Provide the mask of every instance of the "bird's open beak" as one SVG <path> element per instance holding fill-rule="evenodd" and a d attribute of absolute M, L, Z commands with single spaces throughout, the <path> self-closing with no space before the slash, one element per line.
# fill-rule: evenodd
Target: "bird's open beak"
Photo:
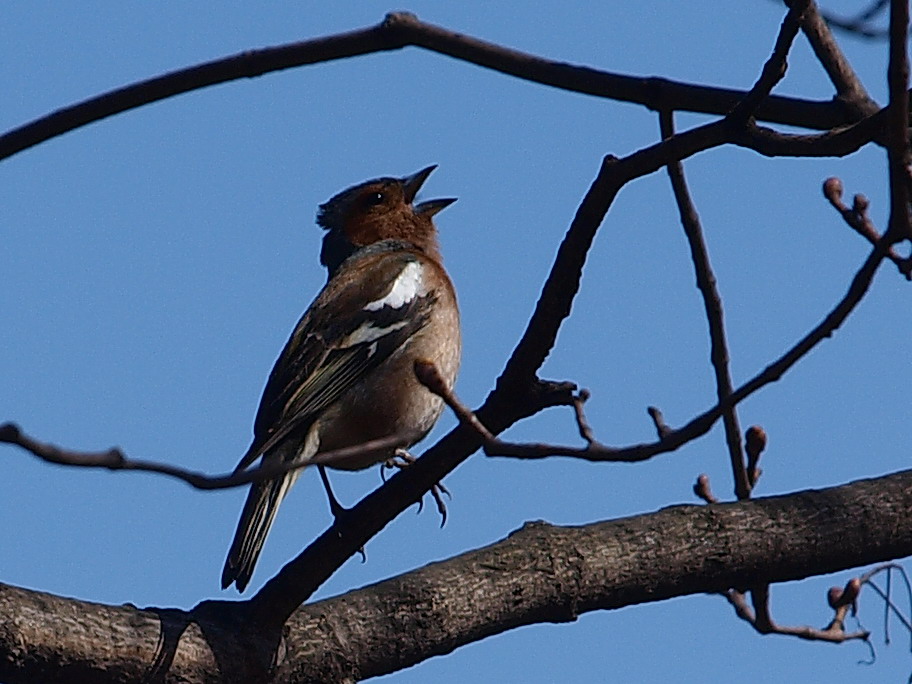
<path fill-rule="evenodd" d="M 418 214 L 422 214 L 431 217 L 435 215 L 451 204 L 455 202 L 458 198 L 443 198 L 423 202 L 415 206 L 415 212 Z"/>
<path fill-rule="evenodd" d="M 437 167 L 437 165 L 432 165 L 412 175 L 402 179 L 405 199 L 408 203 L 412 203 L 415 197 L 424 183 L 430 175 Z M 454 202 L 457 198 L 445 198 L 422 202 L 414 207 L 416 213 L 432 217 Z"/>
<path fill-rule="evenodd" d="M 437 167 L 436 164 L 423 169 L 412 175 L 402 179 L 405 199 L 407 203 L 411 204 L 421 187 L 430 175 Z"/>

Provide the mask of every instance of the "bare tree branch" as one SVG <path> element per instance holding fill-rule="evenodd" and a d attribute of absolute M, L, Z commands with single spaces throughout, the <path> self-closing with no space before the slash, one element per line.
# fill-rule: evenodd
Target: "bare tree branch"
<path fill-rule="evenodd" d="M 822 641 L 832 643 L 841 643 L 852 640 L 868 640 L 870 632 L 863 630 L 852 632 L 845 632 L 844 623 L 850 609 L 849 604 L 837 607 L 835 615 L 825 629 L 808 626 L 785 626 L 776 624 L 772 619 L 769 612 L 769 585 L 765 584 L 757 588 L 751 590 L 753 609 L 748 605 L 745 594 L 732 588 L 722 594 L 735 609 L 736 615 L 749 624 L 759 633 L 764 635 L 773 634 L 792 636 L 811 641 Z"/>
<path fill-rule="evenodd" d="M 474 413 L 450 391 L 430 364 L 416 366 L 418 378 L 448 403 L 461 423 L 420 458 L 346 513 L 247 602 L 205 601 L 191 611 L 106 607 L 0 586 L 0 681 L 212 680 L 347 681 L 387 673 L 518 625 L 574 620 L 581 613 L 696 593 L 724 592 L 738 614 L 759 631 L 834 642 L 867 638 L 867 632 L 845 633 L 843 622 L 863 581 L 858 578 L 830 595 L 835 617 L 827 628 L 777 626 L 769 608 L 769 584 L 912 554 L 912 471 L 830 489 L 733 504 L 717 504 L 704 475 L 693 489 L 708 505 L 667 508 L 654 514 L 578 528 L 529 525 L 500 543 L 329 601 L 300 606 L 337 568 L 389 522 L 480 447 L 488 454 L 530 458 L 563 455 L 597 461 L 641 461 L 673 450 L 705 433 L 723 417 L 738 497 L 746 500 L 759 472 L 757 461 L 765 443 L 748 430 L 746 471 L 736 411 L 739 402 L 779 378 L 844 322 L 866 293 L 881 262 L 888 257 L 912 278 L 912 260 L 899 257 L 891 246 L 912 235 L 909 218 L 908 3 L 891 2 L 889 107 L 878 111 L 811 3 L 791 2 L 772 53 L 755 85 L 747 92 L 627 76 L 548 60 L 430 25 L 407 13 L 393 13 L 375 27 L 223 58 L 121 88 L 61 110 L 0 136 L 0 159 L 104 117 L 202 87 L 306 64 L 416 46 L 533 82 L 579 93 L 637 103 L 661 112 L 663 141 L 621 159 L 608 155 L 572 219 L 524 333 L 483 405 Z M 890 164 L 891 216 L 888 230 L 880 237 L 858 198 L 852 210 L 845 208 L 833 187 L 827 196 L 848 223 L 872 243 L 873 249 L 830 314 L 782 356 L 736 390 L 731 381 L 721 305 L 698 218 L 687 191 L 680 161 L 698 152 L 732 143 L 768 156 L 843 156 L 872 141 L 887 147 Z M 709 325 L 718 404 L 675 431 L 667 426 L 658 409 L 650 409 L 658 441 L 617 449 L 597 442 L 582 407 L 588 394 L 569 383 L 544 382 L 537 376 L 573 303 L 593 238 L 625 183 L 668 167 L 695 265 Z M 129 459 L 121 451 L 77 452 L 41 443 L 8 424 L 0 426 L 0 442 L 15 444 L 52 463 L 162 473 L 202 489 L 235 486 L 275 476 L 290 469 L 404 441 L 400 435 L 322 456 L 312 461 L 212 477 L 168 465 Z M 781 76 L 800 24 L 838 92 L 836 102 L 818 102 L 768 95 Z M 572 406 L 584 447 L 507 443 L 496 437 L 512 424 L 551 406 Z M 672 114 L 676 109 L 722 115 L 723 119 L 674 135 Z M 755 119 L 825 131 L 818 135 L 783 134 L 757 125 Z M 751 606 L 744 592 L 730 587 L 750 587 Z"/>
<path fill-rule="evenodd" d="M 824 195 L 830 203 L 840 214 L 848 226 L 849 226 L 874 246 L 882 238 L 868 215 L 869 201 L 864 195 L 858 193 L 854 196 L 852 208 L 847 207 L 842 200 L 843 192 L 843 182 L 838 178 L 832 177 L 824 181 L 823 188 Z M 897 267 L 900 273 L 908 280 L 912 280 L 912 258 L 902 258 L 891 245 L 886 255 Z"/>
<path fill-rule="evenodd" d="M 802 28 L 816 56 L 828 75 L 836 90 L 837 96 L 861 116 L 868 116 L 878 111 L 878 106 L 871 98 L 835 40 L 819 10 L 817 4 L 812 0 L 802 20 Z"/>
<path fill-rule="evenodd" d="M 912 224 L 909 213 L 909 165 L 910 161 L 909 138 L 909 104 L 907 95 L 909 76 L 908 47 L 909 29 L 909 0 L 891 0 L 890 11 L 890 43 L 888 73 L 888 81 L 890 93 L 890 112 L 888 126 L 888 142 L 889 178 L 891 203 L 889 224 L 886 234 L 892 244 L 904 239 L 912 239 Z"/>
<path fill-rule="evenodd" d="M 738 125 L 742 125 L 748 118 L 753 116 L 757 109 L 768 96 L 777 83 L 784 77 L 787 67 L 787 57 L 807 10 L 811 0 L 795 0 L 789 3 L 789 10 L 782 22 L 772 53 L 763 66 L 760 76 L 752 88 L 738 103 L 728 116 L 729 120 Z"/>
<path fill-rule="evenodd" d="M 590 461 L 635 462 L 647 460 L 657 455 L 675 450 L 687 443 L 707 433 L 728 407 L 736 405 L 763 387 L 777 381 L 793 366 L 819 343 L 830 336 L 839 328 L 865 295 L 888 248 L 886 237 L 878 242 L 854 277 L 846 293 L 821 322 L 781 356 L 748 381 L 733 391 L 727 400 L 719 403 L 693 419 L 682 427 L 671 431 L 655 442 L 622 447 L 612 447 L 600 444 L 579 448 L 542 444 L 513 445 L 502 443 L 495 450 L 486 450 L 489 456 L 505 456 L 524 459 L 536 459 L 554 456 L 566 456 Z"/>
<path fill-rule="evenodd" d="M 718 401 L 723 402 L 731 395 L 733 388 L 729 366 L 729 355 L 725 332 L 723 307 L 712 268 L 699 217 L 688 190 L 682 164 L 678 162 L 671 162 L 667 168 L 681 221 L 690 250 L 698 288 L 702 298 L 708 325 L 711 345 L 710 356 L 715 378 Z M 751 486 L 745 466 L 744 455 L 741 445 L 741 431 L 735 406 L 731 406 L 724 411 L 722 416 L 733 476 L 735 495 L 739 500 L 750 498 Z M 673 115 L 669 112 L 660 114 L 661 135 L 664 140 L 674 134 Z"/>
<path fill-rule="evenodd" d="M 728 504 L 669 507 L 655 513 L 579 527 L 559 527 L 541 523 L 528 524 L 500 542 L 339 597 L 298 608 L 282 631 L 263 630 L 247 622 L 246 603 L 204 602 L 191 611 L 99 605 L 0 585 L 0 680 L 10 683 L 75 681 L 91 683 L 164 679 L 189 683 L 207 681 L 260 681 L 268 669 L 270 682 L 358 680 L 391 672 L 497 633 L 530 624 L 573 621 L 583 613 L 695 594 L 724 592 L 730 586 L 790 581 L 912 554 L 912 470 L 832 488 Z"/>
<path fill-rule="evenodd" d="M 110 116 L 184 93 L 242 78 L 251 78 L 290 68 L 412 46 L 420 47 L 536 83 L 595 96 L 640 104 L 654 110 L 679 110 L 721 115 L 728 113 L 746 94 L 736 90 L 682 83 L 660 78 L 641 78 L 558 62 L 497 45 L 421 21 L 411 13 L 390 13 L 379 25 L 364 29 L 232 55 L 128 85 L 64 108 L 0 135 L 0 160 L 67 132 Z M 859 117 L 839 102 L 804 100 L 786 97 L 771 97 L 757 109 L 756 116 L 765 121 L 819 130 L 825 130 L 857 121 Z"/>
<path fill-rule="evenodd" d="M 785 134 L 766 127 L 758 126 L 754 121 L 748 121 L 744 128 L 733 132 L 729 143 L 750 149 L 768 157 L 842 157 L 853 153 L 870 142 L 881 144 L 888 109 L 885 108 L 853 125 L 836 129 L 817 135 Z"/>
<path fill-rule="evenodd" d="M 283 463 L 273 463 L 224 475 L 211 476 L 163 463 L 128 458 L 118 447 L 99 452 L 84 452 L 66 449 L 37 440 L 24 433 L 13 423 L 0 424 L 0 443 L 15 444 L 46 462 L 67 466 L 99 468 L 115 471 L 129 471 L 162 474 L 182 481 L 197 489 L 210 490 L 232 488 L 266 480 L 311 465 L 328 464 L 364 453 L 384 451 L 410 441 L 413 435 L 399 433 L 351 447 L 321 453 L 309 460 Z"/>

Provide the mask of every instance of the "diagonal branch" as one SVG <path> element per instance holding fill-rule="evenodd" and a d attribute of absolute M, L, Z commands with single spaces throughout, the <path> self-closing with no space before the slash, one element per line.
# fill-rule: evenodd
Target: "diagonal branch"
<path fill-rule="evenodd" d="M 590 461 L 635 462 L 647 460 L 657 455 L 673 451 L 707 433 L 728 407 L 736 405 L 763 387 L 777 381 L 793 366 L 823 340 L 831 336 L 839 328 L 865 295 L 879 266 L 887 253 L 888 244 L 886 237 L 879 241 L 853 278 L 846 294 L 820 322 L 785 353 L 748 381 L 733 391 L 727 400 L 718 403 L 680 428 L 669 432 L 662 438 L 655 442 L 623 447 L 612 447 L 604 445 L 591 445 L 581 448 L 546 445 L 518 445 L 522 448 L 500 448 L 490 456 L 505 456 L 527 459 L 535 459 L 553 456 L 566 456 Z"/>
<path fill-rule="evenodd" d="M 834 38 L 816 3 L 812 0 L 803 18 L 801 27 L 818 59 L 835 87 L 838 98 L 849 106 L 859 116 L 869 116 L 878 110 L 877 105 L 871 98 Z"/>
<path fill-rule="evenodd" d="M 699 217 L 688 190 L 682 164 L 678 162 L 671 162 L 667 167 L 681 221 L 690 250 L 698 288 L 702 298 L 709 330 L 711 347 L 710 355 L 715 377 L 718 402 L 723 402 L 732 394 L 733 388 L 729 365 L 729 354 L 725 334 L 723 305 L 717 287 Z M 746 469 L 744 455 L 741 443 L 741 431 L 735 406 L 730 406 L 723 412 L 723 422 L 735 487 L 735 495 L 740 500 L 749 498 L 751 488 Z M 674 134 L 673 113 L 664 111 L 660 116 L 661 135 L 665 140 Z"/>
<path fill-rule="evenodd" d="M 799 29 L 801 20 L 807 10 L 810 0 L 796 0 L 789 5 L 789 10 L 780 27 L 772 53 L 764 64 L 760 76 L 752 88 L 738 103 L 728 116 L 731 122 L 740 125 L 754 115 L 758 108 L 768 97 L 773 87 L 784 77 L 787 66 L 787 57 Z"/>
<path fill-rule="evenodd" d="M 553 347 L 560 324 L 569 315 L 572 302 L 578 290 L 583 265 L 596 231 L 621 187 L 634 178 L 654 172 L 666 164 L 683 159 L 697 151 L 725 143 L 762 104 L 772 88 L 782 77 L 787 54 L 799 28 L 800 17 L 809 0 L 805 0 L 789 10 L 781 26 L 772 55 L 765 64 L 758 80 L 743 98 L 724 119 L 694 129 L 637 152 L 621 160 L 611 156 L 605 158 L 599 176 L 587 192 L 561 245 L 556 259 L 525 331 L 498 381 L 497 388 L 519 388 L 531 381 Z"/>

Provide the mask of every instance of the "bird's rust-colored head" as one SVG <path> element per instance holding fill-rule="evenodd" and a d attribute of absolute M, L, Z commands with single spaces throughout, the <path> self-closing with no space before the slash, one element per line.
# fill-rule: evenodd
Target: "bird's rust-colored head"
<path fill-rule="evenodd" d="M 359 248 L 387 239 L 402 240 L 439 259 L 439 250 L 433 216 L 454 202 L 455 198 L 437 199 L 414 204 L 414 200 L 419 190 L 436 166 L 432 165 L 412 175 L 401 178 L 384 177 L 368 181 L 344 190 L 319 207 L 317 223 L 327 231 L 321 253 L 321 262 L 331 273 L 352 253 Z"/>

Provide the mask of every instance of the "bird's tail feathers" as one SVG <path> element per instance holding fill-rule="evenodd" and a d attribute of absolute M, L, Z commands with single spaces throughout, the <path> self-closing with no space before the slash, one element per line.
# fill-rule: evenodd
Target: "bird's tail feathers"
<path fill-rule="evenodd" d="M 252 484 L 227 558 L 223 569 L 221 582 L 223 590 L 235 582 L 238 592 L 243 592 L 250 581 L 257 561 L 280 504 L 301 472 L 298 468 L 278 478 Z"/>

